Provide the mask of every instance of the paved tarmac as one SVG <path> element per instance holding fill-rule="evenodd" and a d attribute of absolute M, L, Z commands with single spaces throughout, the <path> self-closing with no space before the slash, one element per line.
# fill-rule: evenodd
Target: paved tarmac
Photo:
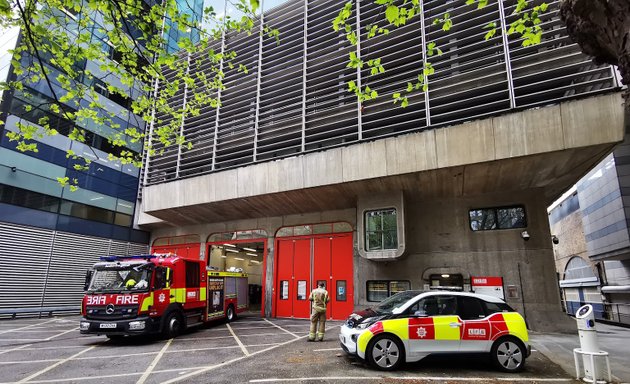
<path fill-rule="evenodd" d="M 0 383 L 179 383 L 280 383 L 285 382 L 308 383 L 421 383 L 442 384 L 465 383 L 581 383 L 575 379 L 572 350 L 579 345 L 577 334 L 531 333 L 533 351 L 523 372 L 512 374 L 498 372 L 484 356 L 455 356 L 429 357 L 417 363 L 406 364 L 394 372 L 383 372 L 372 369 L 356 358 L 347 355 L 339 348 L 338 335 L 340 321 L 329 321 L 325 342 L 306 342 L 309 321 L 298 319 L 263 319 L 257 314 L 249 313 L 232 323 L 220 322 L 192 330 L 174 339 L 166 340 L 155 338 L 127 338 L 117 341 L 109 340 L 103 336 L 87 336 L 78 334 L 78 316 L 30 319 L 0 320 Z M 610 353 L 612 370 L 616 382 L 630 383 L 629 353 L 630 329 L 598 324 L 601 348 Z"/>
<path fill-rule="evenodd" d="M 612 375 L 615 380 L 626 383 L 630 383 L 630 328 L 597 323 L 596 326 L 600 350 L 609 353 L 610 362 Z M 570 375 L 575 376 L 575 364 L 573 354 L 573 348 L 580 348 L 580 344 L 576 326 L 575 333 L 567 334 L 530 332 L 531 343 L 541 352 L 563 368 Z"/>

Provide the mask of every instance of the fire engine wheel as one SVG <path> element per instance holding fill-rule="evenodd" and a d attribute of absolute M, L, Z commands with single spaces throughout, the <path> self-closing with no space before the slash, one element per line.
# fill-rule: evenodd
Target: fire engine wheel
<path fill-rule="evenodd" d="M 227 307 L 226 313 L 226 317 L 228 322 L 230 322 L 236 319 L 236 312 L 234 311 L 234 307 L 231 305 Z"/>
<path fill-rule="evenodd" d="M 494 364 L 501 370 L 505 372 L 510 372 L 510 373 L 522 371 L 525 365 L 526 352 L 524 347 L 521 342 L 514 338 L 509 337 L 505 337 L 496 341 L 493 345 L 491 351 L 491 358 Z"/>
<path fill-rule="evenodd" d="M 182 331 L 183 327 L 182 315 L 178 312 L 170 312 L 166 317 L 164 325 L 163 334 L 165 338 L 173 338 L 177 336 Z"/>
<path fill-rule="evenodd" d="M 396 369 L 404 362 L 404 349 L 402 344 L 397 337 L 389 334 L 383 334 L 374 338 L 369 344 L 367 348 L 366 355 L 367 360 L 371 366 L 380 370 L 391 371 Z"/>

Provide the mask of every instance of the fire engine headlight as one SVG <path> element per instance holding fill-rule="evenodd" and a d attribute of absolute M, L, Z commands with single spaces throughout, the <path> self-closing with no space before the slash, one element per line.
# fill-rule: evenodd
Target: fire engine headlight
<path fill-rule="evenodd" d="M 90 325 L 90 323 L 88 322 L 80 322 L 80 330 L 88 330 Z"/>
<path fill-rule="evenodd" d="M 145 321 L 134 321 L 129 323 L 129 330 L 141 330 L 145 328 Z"/>

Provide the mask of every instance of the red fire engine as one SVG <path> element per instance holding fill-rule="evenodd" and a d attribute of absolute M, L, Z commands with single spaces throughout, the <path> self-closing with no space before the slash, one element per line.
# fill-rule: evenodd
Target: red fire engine
<path fill-rule="evenodd" d="M 184 259 L 174 255 L 156 255 L 116 256 L 102 257 L 86 275 L 85 294 L 82 304 L 82 319 L 80 323 L 80 332 L 86 334 L 104 334 L 111 338 L 129 335 L 160 333 L 169 338 L 177 335 L 184 329 L 213 320 L 224 318 L 228 321 L 234 320 L 237 314 L 248 309 L 248 279 L 245 273 L 207 271 L 205 261 Z"/>

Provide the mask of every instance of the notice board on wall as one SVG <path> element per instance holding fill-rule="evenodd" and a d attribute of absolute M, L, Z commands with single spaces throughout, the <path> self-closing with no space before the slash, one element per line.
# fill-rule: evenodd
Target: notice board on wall
<path fill-rule="evenodd" d="M 478 277 L 471 277 L 471 285 L 472 291 L 476 293 L 483 294 L 500 298 L 504 300 L 505 299 L 503 285 L 503 281 L 502 277 L 476 276 Z"/>

